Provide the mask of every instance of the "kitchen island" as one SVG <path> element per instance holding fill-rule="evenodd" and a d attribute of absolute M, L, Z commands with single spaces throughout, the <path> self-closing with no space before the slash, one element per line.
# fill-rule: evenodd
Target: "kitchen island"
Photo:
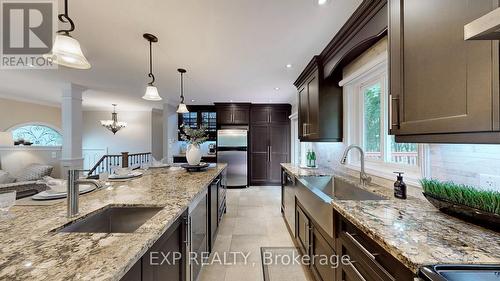
<path fill-rule="evenodd" d="M 422 197 L 409 196 L 407 200 L 394 199 L 392 187 L 371 184 L 366 186 L 360 185 L 358 179 L 344 173 L 330 169 L 304 169 L 290 163 L 282 163 L 282 168 L 285 173 L 297 179 L 309 176 L 332 176 L 355 186 L 383 197 L 386 200 L 341 200 L 334 198 L 330 201 L 334 214 L 334 226 L 332 243 L 336 249 L 336 254 L 342 254 L 343 244 L 339 243 L 341 236 L 346 236 L 343 232 L 354 231 L 352 235 L 360 241 L 353 241 L 358 246 L 364 241 L 368 241 L 366 249 L 361 249 L 366 253 L 371 251 L 377 254 L 367 254 L 373 259 L 379 261 L 383 259 L 382 254 L 374 250 L 379 250 L 385 252 L 416 275 L 421 266 L 436 264 L 500 264 L 500 234 L 496 232 L 471 224 L 447 215 L 439 211 Z M 296 184 L 296 189 L 305 187 Z"/>
<path fill-rule="evenodd" d="M 142 177 L 124 182 L 115 182 L 108 186 L 92 193 L 80 196 L 80 216 L 69 220 L 66 216 L 66 201 L 52 206 L 15 206 L 10 210 L 11 218 L 0 220 L 0 242 L 3 246 L 0 250 L 0 280 L 120 280 L 129 270 L 186 210 L 191 202 L 208 188 L 212 181 L 224 171 L 226 164 L 217 164 L 205 171 L 197 173 L 190 173 L 177 167 L 149 170 Z M 62 233 L 55 231 L 74 221 L 79 220 L 96 211 L 110 206 L 133 206 L 160 207 L 164 208 L 132 233 Z"/>

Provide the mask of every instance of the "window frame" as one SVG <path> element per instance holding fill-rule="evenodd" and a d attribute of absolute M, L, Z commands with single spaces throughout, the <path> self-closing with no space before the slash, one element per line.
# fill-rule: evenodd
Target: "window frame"
<path fill-rule="evenodd" d="M 58 133 L 61 137 L 61 145 L 36 145 L 34 144 L 28 147 L 45 148 L 61 148 L 64 141 L 64 137 L 61 129 L 57 127 L 47 123 L 41 122 L 27 122 L 23 123 L 17 124 L 7 129 L 6 131 L 13 133 L 14 133 L 14 131 L 20 128 L 28 126 L 41 126 L 49 128 L 53 130 Z"/>
<path fill-rule="evenodd" d="M 389 85 L 387 53 L 382 53 L 373 59 L 362 67 L 343 79 L 339 84 L 343 88 L 344 94 L 344 106 L 345 110 L 344 127 L 345 145 L 355 144 L 364 148 L 364 137 L 363 133 L 365 125 L 364 121 L 364 98 L 361 93 L 364 88 L 372 86 L 378 81 L 381 83 L 381 92 L 380 96 L 381 100 L 381 133 L 380 148 L 382 156 L 381 160 L 365 159 L 365 168 L 367 173 L 386 179 L 395 179 L 394 171 L 403 171 L 405 174 L 405 181 L 413 185 L 419 185 L 418 180 L 425 175 L 425 164 L 428 147 L 427 145 L 417 144 L 418 157 L 416 166 L 389 162 L 390 158 L 391 148 L 389 129 L 390 128 L 388 98 L 388 85 Z M 350 153 L 346 166 L 351 169 L 359 171 L 360 167 L 359 155 L 356 151 L 355 153 Z"/>
<path fill-rule="evenodd" d="M 197 128 L 198 128 L 202 125 L 203 121 L 202 113 L 215 113 L 215 121 L 217 126 L 217 113 L 215 107 L 216 106 L 205 105 L 207 106 L 201 105 L 188 105 L 187 107 L 190 112 L 191 113 L 195 113 L 196 115 Z M 184 122 L 182 113 L 178 113 L 178 140 L 182 142 L 181 135 L 181 126 Z M 208 141 L 215 141 L 217 136 L 217 129 L 216 127 L 215 131 L 207 131 L 208 139 L 209 137 Z"/>

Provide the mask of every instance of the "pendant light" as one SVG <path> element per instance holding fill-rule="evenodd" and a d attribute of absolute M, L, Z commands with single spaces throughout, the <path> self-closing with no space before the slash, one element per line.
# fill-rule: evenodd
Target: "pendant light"
<path fill-rule="evenodd" d="M 53 62 L 57 64 L 65 66 L 70 68 L 83 69 L 88 69 L 92 67 L 85 57 L 81 49 L 80 43 L 74 38 L 69 33 L 75 30 L 75 24 L 69 16 L 68 9 L 68 0 L 65 0 L 64 3 L 65 7 L 64 14 L 58 14 L 59 21 L 63 23 L 69 23 L 70 25 L 69 29 L 62 29 L 58 31 L 53 45 L 51 53 L 44 55 L 45 58 L 49 59 Z"/>
<path fill-rule="evenodd" d="M 149 82 L 144 95 L 142 98 L 146 100 L 153 101 L 159 101 L 163 99 L 160 97 L 157 88 L 152 84 L 155 82 L 155 78 L 152 69 L 152 45 L 153 41 L 154 43 L 158 42 L 158 38 L 152 34 L 146 33 L 142 35 L 148 42 L 149 40 L 149 71 L 148 78 L 149 76 L 152 80 L 153 81 Z"/>
<path fill-rule="evenodd" d="M 124 128 L 128 125 L 127 124 L 126 122 L 118 122 L 117 116 L 116 109 L 117 104 L 112 104 L 113 106 L 113 111 L 111 120 L 102 120 L 100 121 L 101 125 L 109 130 L 114 134 L 123 128 Z"/>
<path fill-rule="evenodd" d="M 189 111 L 184 103 L 183 86 L 183 74 L 186 73 L 186 70 L 180 68 L 176 70 L 180 73 L 181 81 L 181 86 L 180 91 L 181 89 L 181 96 L 180 94 L 181 99 L 180 103 L 177 108 L 177 113 L 188 113 Z"/>

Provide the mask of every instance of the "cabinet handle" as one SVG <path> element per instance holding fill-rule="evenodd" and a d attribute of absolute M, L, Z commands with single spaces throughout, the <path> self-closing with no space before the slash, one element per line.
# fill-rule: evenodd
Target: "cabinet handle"
<path fill-rule="evenodd" d="M 365 281 L 367 280 L 364 277 L 357 269 L 357 268 L 352 264 L 357 262 L 354 261 L 350 261 L 348 265 L 357 276 L 360 280 Z"/>
<path fill-rule="evenodd" d="M 389 96 L 390 100 L 389 107 L 389 116 L 391 127 L 391 128 L 396 127 L 394 128 L 400 129 L 400 122 L 399 103 L 399 97 L 394 97 L 391 93 Z M 393 122 L 393 103 L 396 102 L 397 107 L 396 118 L 396 122 Z"/>
<path fill-rule="evenodd" d="M 347 232 L 344 232 L 345 236 L 354 244 L 366 255 L 371 259 L 375 261 L 376 260 L 375 256 L 379 254 L 373 254 L 370 252 L 360 243 L 353 237 L 353 235 Z"/>
<path fill-rule="evenodd" d="M 234 114 L 235 113 L 231 112 L 231 123 L 234 123 Z"/>
<path fill-rule="evenodd" d="M 186 226 L 185 232 L 186 232 L 183 243 L 186 244 L 186 248 L 189 242 L 189 231 L 190 233 L 189 224 L 189 217 L 185 217 L 184 220 L 184 222 Z"/>
<path fill-rule="evenodd" d="M 269 158 L 269 162 L 272 162 L 272 146 L 268 146 L 268 152 Z"/>

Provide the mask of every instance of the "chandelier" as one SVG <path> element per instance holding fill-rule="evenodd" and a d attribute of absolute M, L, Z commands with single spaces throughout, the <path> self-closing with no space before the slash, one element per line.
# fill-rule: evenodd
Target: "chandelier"
<path fill-rule="evenodd" d="M 120 130 L 121 129 L 126 127 L 128 123 L 124 122 L 118 122 L 116 110 L 116 104 L 112 104 L 114 108 L 113 111 L 111 120 L 102 120 L 100 121 L 101 125 L 109 130 L 114 134 Z"/>

